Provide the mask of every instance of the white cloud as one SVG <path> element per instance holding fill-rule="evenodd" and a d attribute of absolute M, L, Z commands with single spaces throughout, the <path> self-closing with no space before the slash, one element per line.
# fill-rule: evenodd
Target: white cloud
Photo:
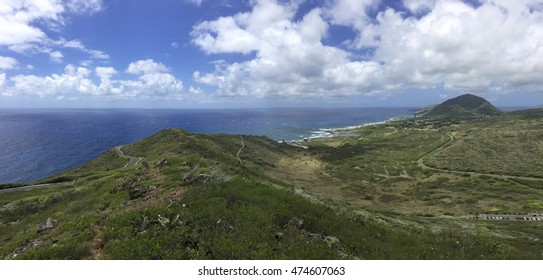
<path fill-rule="evenodd" d="M 93 86 L 92 81 L 88 79 L 90 72 L 87 68 L 81 67 L 76 67 L 72 65 L 67 65 L 61 75 L 53 74 L 50 76 L 43 77 L 32 75 L 17 75 L 9 79 L 12 84 L 3 94 L 9 96 L 20 95 L 46 97 L 50 96 L 54 97 L 67 95 L 71 95 L 77 92 L 82 93 L 87 93 L 93 91 Z"/>
<path fill-rule="evenodd" d="M 80 14 L 92 14 L 100 11 L 103 9 L 103 5 L 102 0 L 69 0 L 66 5 L 69 11 Z"/>
<path fill-rule="evenodd" d="M 0 87 L 1 89 L 4 85 L 6 81 L 6 73 L 1 73 L 0 76 Z"/>
<path fill-rule="evenodd" d="M 78 40 L 72 40 L 63 44 L 63 47 L 77 49 L 83 51 L 87 50 L 86 49 L 84 45 Z"/>
<path fill-rule="evenodd" d="M 431 11 L 434 8 L 436 0 L 403 0 L 403 4 L 410 12 L 415 14 L 419 14 L 423 12 Z"/>
<path fill-rule="evenodd" d="M 117 72 L 113 67 L 96 67 L 95 69 L 96 75 L 102 79 L 102 80 L 109 79 L 114 75 L 118 73 Z"/>
<path fill-rule="evenodd" d="M 144 74 L 162 72 L 167 72 L 168 68 L 164 65 L 160 63 L 158 63 L 151 59 L 146 59 L 148 60 L 141 60 L 134 62 L 130 63 L 126 71 L 127 73 L 134 74 Z"/>
<path fill-rule="evenodd" d="M 51 38 L 48 34 L 53 33 L 59 33 L 71 15 L 76 14 L 90 14 L 103 10 L 102 0 L 70 0 L 66 1 L 58 0 L 29 0 L 25 1 L 11 0 L 7 0 L 0 2 L 0 46 L 5 46 L 8 50 L 29 55 L 37 53 L 50 54 L 53 61 L 59 61 L 58 50 L 50 50 L 59 46 L 59 42 Z M 66 47 L 76 48 L 89 54 L 92 58 L 103 59 L 107 59 L 108 55 L 100 51 L 86 49 L 78 40 L 68 42 Z"/>
<path fill-rule="evenodd" d="M 127 73 L 132 74 L 139 75 L 138 80 L 120 81 L 120 84 L 126 87 L 130 88 L 130 92 L 134 95 L 150 94 L 156 96 L 166 96 L 181 95 L 183 88 L 183 83 L 170 73 L 166 73 L 170 71 L 166 66 L 151 59 L 141 60 L 130 63 L 126 71 Z"/>
<path fill-rule="evenodd" d="M 201 6 L 204 0 L 184 0 L 188 3 L 190 3 L 195 5 L 199 7 Z"/>
<path fill-rule="evenodd" d="M 128 88 L 127 92 L 134 96 L 139 95 L 148 95 L 158 97 L 176 96 L 182 94 L 183 87 L 183 83 L 170 73 L 161 73 L 157 72 L 155 73 L 147 73 L 140 76 L 137 81 L 132 80 L 126 81 L 120 81 L 119 83 L 124 86 Z"/>
<path fill-rule="evenodd" d="M 87 48 L 81 41 L 77 40 L 66 41 L 64 40 L 59 40 L 56 44 L 61 46 L 65 48 L 69 48 L 78 50 L 83 52 L 89 54 L 91 58 L 96 59 L 103 60 L 107 60 L 110 58 L 109 55 L 102 51 L 90 49 Z"/>
<path fill-rule="evenodd" d="M 240 27 L 233 16 L 226 18 L 220 18 L 215 21 L 205 21 L 194 28 L 192 35 L 194 37 L 193 42 L 208 53 L 222 53 L 237 52 L 246 54 L 257 49 L 258 40 L 249 32 Z M 213 34 L 217 34 L 217 36 L 213 36 Z"/>
<path fill-rule="evenodd" d="M 225 95 L 282 96 L 316 96 L 366 94 L 379 94 L 401 91 L 407 88 L 433 88 L 439 85 L 451 90 L 478 90 L 491 89 L 505 92 L 541 89 L 543 85 L 543 11 L 541 1 L 529 0 L 518 1 L 496 0 L 484 0 L 476 7 L 460 1 L 446 0 L 404 0 L 403 4 L 411 13 L 386 7 L 380 11 L 375 10 L 382 6 L 378 0 L 340 0 L 328 1 L 323 7 L 312 10 L 299 19 L 297 1 L 290 2 L 267 0 L 251 1 L 253 6 L 251 11 L 200 23 L 194 27 L 192 33 L 193 43 L 208 54 L 233 53 L 247 54 L 240 61 L 229 63 L 217 63 L 213 72 L 194 71 L 193 77 L 196 82 L 216 87 L 219 94 Z M 350 40 L 350 51 L 324 44 L 330 24 L 350 27 L 357 35 Z M 358 51 L 365 53 L 362 59 L 357 55 Z M 368 14 L 378 14 L 374 18 Z"/>
<path fill-rule="evenodd" d="M 457 89 L 484 89 L 494 84 L 498 84 L 506 87 L 537 83 L 541 85 L 543 81 L 539 77 L 543 76 L 543 12 L 529 9 L 530 1 L 488 1 L 476 8 L 458 1 L 445 1 L 438 1 L 430 12 L 418 20 L 414 18 L 403 18 L 402 14 L 389 9 L 378 16 L 378 24 L 371 26 L 370 30 L 380 38 L 376 45 L 374 60 L 383 62 L 388 76 L 406 83 L 421 86 L 431 86 L 443 82 L 446 88 Z"/>
<path fill-rule="evenodd" d="M 255 51 L 255 58 L 242 62 L 229 64 L 221 63 L 215 65 L 215 71 L 211 73 L 194 72 L 193 79 L 199 83 L 217 86 L 219 93 L 223 95 L 252 95 L 261 97 L 273 95 L 280 96 L 320 96 L 353 94 L 352 89 L 368 90 L 377 82 L 374 62 L 353 62 L 349 61 L 350 53 L 335 47 L 326 46 L 321 42 L 327 35 L 329 24 L 325 19 L 325 14 L 322 9 L 316 8 L 310 11 L 299 20 L 295 19 L 297 6 L 293 4 L 280 4 L 274 1 L 258 1 L 251 12 L 238 14 L 231 17 L 223 17 L 214 21 L 204 22 L 194 27 L 193 43 L 208 53 L 221 53 L 236 52 L 244 54 Z"/>
<path fill-rule="evenodd" d="M 81 66 L 77 67 L 70 64 L 66 66 L 63 73 L 45 76 L 27 75 L 17 75 L 9 78 L 9 82 L 4 72 L 0 79 L 4 85 L 3 90 L 0 94 L 8 96 L 36 96 L 44 98 L 63 98 L 80 99 L 96 97 L 101 97 L 117 99 L 182 99 L 185 95 L 182 81 L 178 79 L 172 74 L 167 72 L 168 68 L 162 64 L 149 59 L 137 61 L 130 63 L 127 73 L 135 75 L 134 79 L 115 79 L 119 72 L 114 67 L 95 67 L 94 71 L 87 67 Z M 191 89 L 190 93 L 194 93 L 197 89 Z"/>
<path fill-rule="evenodd" d="M 64 7 L 60 1 L 56 0 L 37 0 L 33 1 L 4 1 L 0 9 L 0 24 L 2 27 L 0 30 L 0 45 L 14 46 L 24 44 L 44 42 L 48 37 L 40 28 L 35 25 L 36 22 L 45 22 L 50 26 L 61 25 L 65 22 L 61 14 L 64 13 Z"/>
<path fill-rule="evenodd" d="M 11 57 L 0 56 L 0 69 L 7 70 L 15 68 L 15 67 L 18 63 L 17 60 Z"/>
<path fill-rule="evenodd" d="M 191 34 L 193 38 L 193 42 L 203 50 L 208 53 L 238 53 L 247 54 L 255 51 L 259 51 L 269 46 L 269 40 L 276 36 L 275 40 L 280 41 L 285 41 L 293 38 L 280 36 L 290 36 L 295 34 L 290 34 L 295 27 L 291 21 L 295 14 L 297 6 L 296 3 L 292 3 L 280 4 L 272 0 L 261 0 L 255 1 L 253 9 L 250 13 L 239 13 L 234 16 L 228 17 L 221 17 L 214 21 L 205 21 L 195 26 Z"/>
<path fill-rule="evenodd" d="M 368 16 L 368 12 L 377 8 L 377 5 L 382 1 L 378 0 L 334 0 L 329 2 L 329 6 L 327 10 L 329 16 L 333 24 L 341 25 L 345 25 L 352 26 L 358 29 L 364 28 L 372 19 Z"/>
<path fill-rule="evenodd" d="M 95 67 L 95 74 L 99 77 L 100 81 L 99 85 L 96 87 L 96 91 L 92 94 L 97 95 L 110 95 L 119 97 L 120 96 L 127 95 L 124 88 L 122 86 L 116 85 L 120 83 L 111 79 L 113 76 L 118 74 L 118 71 L 112 67 Z"/>
<path fill-rule="evenodd" d="M 49 55 L 51 60 L 58 63 L 62 62 L 62 58 L 64 57 L 62 53 L 58 51 L 53 51 L 49 53 Z"/>
<path fill-rule="evenodd" d="M 189 86 L 189 93 L 190 93 L 194 95 L 201 95 L 205 92 L 201 89 L 202 88 L 196 87 L 191 86 L 190 88 Z"/>
<path fill-rule="evenodd" d="M 39 42 L 43 41 L 47 36 L 38 28 L 30 25 L 30 22 L 39 18 L 46 18 L 47 14 L 40 13 L 29 7 L 23 7 L 24 2 L 20 1 L 13 1 L 1 4 L 3 5 L 0 9 L 0 29 L 0 45 L 7 45 L 7 46 Z"/>

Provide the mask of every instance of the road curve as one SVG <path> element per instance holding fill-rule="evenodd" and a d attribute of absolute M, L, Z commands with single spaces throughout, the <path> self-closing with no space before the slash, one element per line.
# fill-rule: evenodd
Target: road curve
<path fill-rule="evenodd" d="M 18 191 L 28 191 L 36 189 L 44 188 L 53 186 L 58 185 L 58 183 L 54 184 L 50 183 L 51 184 L 41 184 L 33 185 L 18 187 L 11 188 L 5 189 L 0 190 L 0 193 L 6 193 Z"/>
<path fill-rule="evenodd" d="M 115 149 L 116 153 L 121 157 L 131 160 L 123 167 L 125 168 L 129 166 L 135 166 L 142 158 L 135 157 L 127 155 L 124 154 L 121 150 L 122 146 L 123 145 L 115 147 Z"/>
<path fill-rule="evenodd" d="M 477 172 L 456 170 L 444 169 L 427 166 L 424 162 L 424 158 L 429 155 L 443 149 L 444 147 L 452 144 L 455 140 L 454 135 L 447 133 L 448 138 L 449 136 L 449 141 L 432 150 L 421 157 L 417 161 L 418 166 L 424 169 L 437 171 L 457 174 L 464 175 L 462 174 L 468 175 L 472 175 L 487 176 L 495 178 L 510 179 L 517 179 L 535 181 L 543 181 L 543 178 L 531 177 L 518 176 L 512 175 L 503 175 L 488 173 Z"/>
<path fill-rule="evenodd" d="M 48 184 L 40 184 L 24 186 L 5 189 L 0 190 L 0 193 L 6 193 L 20 191 L 28 191 L 37 189 L 50 187 L 59 185 L 64 183 L 50 183 Z M 118 146 L 114 148 L 116 152 L 119 156 L 131 160 L 123 167 L 134 166 L 143 158 L 141 158 L 135 157 L 127 155 L 126 155 L 119 149 L 123 146 Z"/>
<path fill-rule="evenodd" d="M 424 163 L 424 158 L 429 155 L 439 150 L 443 149 L 443 147 L 447 145 L 451 145 L 455 140 L 454 136 L 452 134 L 448 133 L 447 134 L 448 138 L 449 136 L 449 141 L 444 143 L 432 150 L 420 157 L 417 161 L 418 166 L 424 169 L 427 169 L 439 171 L 450 171 L 448 170 L 435 168 L 428 166 Z"/>
<path fill-rule="evenodd" d="M 245 143 L 243 138 L 240 134 L 241 142 L 241 146 L 237 152 L 236 155 L 237 158 L 241 165 L 242 163 L 243 165 L 242 159 L 241 161 L 240 155 L 242 151 L 245 147 Z"/>

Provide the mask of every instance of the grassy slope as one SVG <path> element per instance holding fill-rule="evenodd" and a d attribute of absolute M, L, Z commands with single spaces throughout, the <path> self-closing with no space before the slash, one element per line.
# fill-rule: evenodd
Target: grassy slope
<path fill-rule="evenodd" d="M 311 142 L 307 151 L 259 137 L 242 136 L 245 146 L 241 151 L 239 160 L 236 155 L 241 146 L 241 137 L 232 135 L 193 135 L 177 129 L 167 130 L 122 148 L 126 154 L 145 157 L 144 161 L 136 167 L 122 168 L 126 162 L 111 150 L 88 164 L 46 181 L 68 181 L 65 185 L 33 191 L 0 195 L 0 255 L 7 258 L 56 259 L 106 258 L 121 259 L 331 259 L 341 258 L 384 259 L 541 258 L 541 223 L 490 222 L 457 218 L 439 218 L 444 214 L 465 215 L 471 213 L 494 211 L 524 212 L 538 210 L 542 189 L 538 184 L 473 176 L 469 177 L 419 169 L 416 160 L 448 139 L 445 133 L 455 130 L 459 133 L 474 125 L 481 125 L 476 121 L 455 120 L 451 122 L 411 120 L 360 129 L 361 138 L 330 139 Z M 48 218 L 58 219 L 60 225 L 39 235 L 35 229 Z M 512 122 L 525 122 L 512 116 Z M 537 125 L 538 119 L 526 126 Z"/>
<path fill-rule="evenodd" d="M 522 120 L 511 116 L 507 116 L 496 120 L 490 120 L 462 125 L 454 131 L 456 140 L 454 144 L 446 149 L 432 156 L 429 160 L 437 167 L 491 173 L 534 177 L 543 176 L 543 139 L 543 123 L 540 119 Z"/>

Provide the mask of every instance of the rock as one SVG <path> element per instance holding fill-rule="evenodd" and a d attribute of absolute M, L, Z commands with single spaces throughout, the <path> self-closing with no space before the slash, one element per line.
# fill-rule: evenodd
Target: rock
<path fill-rule="evenodd" d="M 148 192 L 157 188 L 157 187 L 152 185 L 150 186 L 145 186 L 141 187 L 135 186 L 129 188 L 128 191 L 129 197 L 131 200 L 139 198 L 145 196 L 147 192 Z"/>
<path fill-rule="evenodd" d="M 55 219 L 48 218 L 45 223 L 40 224 L 37 230 L 37 234 L 39 235 L 43 233 L 48 229 L 49 229 L 53 228 L 57 226 L 59 222 Z"/>
<path fill-rule="evenodd" d="M 274 233 L 273 237 L 275 238 L 273 239 L 280 240 L 281 240 L 283 236 L 283 233 L 281 232 L 277 232 L 275 233 Z"/>
<path fill-rule="evenodd" d="M 167 227 L 170 225 L 170 219 L 165 217 L 162 217 L 159 213 L 158 217 L 158 221 L 162 226 Z"/>
<path fill-rule="evenodd" d="M 298 219 L 300 220 L 296 221 L 296 224 L 297 228 L 302 229 L 304 225 L 304 220 L 302 219 Z"/>
<path fill-rule="evenodd" d="M 307 232 L 309 231 L 302 230 L 303 234 L 307 235 L 310 238 L 314 240 L 324 240 L 324 236 L 322 234 Z"/>
<path fill-rule="evenodd" d="M 346 209 L 344 208 L 342 208 L 340 209 L 336 212 L 337 217 L 338 216 L 344 216 L 346 213 Z"/>
<path fill-rule="evenodd" d="M 149 223 L 148 218 L 149 217 L 145 216 L 144 217 L 140 226 L 140 227 L 138 231 L 140 232 L 144 232 L 147 228 Z"/>
<path fill-rule="evenodd" d="M 340 242 L 338 238 L 333 236 L 326 236 L 324 239 L 328 246 L 332 248 L 338 248 L 340 246 Z"/>
<path fill-rule="evenodd" d="M 6 260 L 14 259 L 15 258 L 20 254 L 33 247 L 37 247 L 42 244 L 42 241 L 38 241 L 35 241 L 27 243 L 21 246 L 16 248 L 13 252 L 6 257 Z"/>
<path fill-rule="evenodd" d="M 304 220 L 296 217 L 293 217 L 285 226 L 285 227 L 289 227 L 290 226 L 294 227 L 298 229 L 303 229 L 304 224 Z"/>

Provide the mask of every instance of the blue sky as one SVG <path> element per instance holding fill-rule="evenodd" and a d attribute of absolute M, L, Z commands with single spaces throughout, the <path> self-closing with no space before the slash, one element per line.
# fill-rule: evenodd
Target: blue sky
<path fill-rule="evenodd" d="M 29 1 L 5 0 L 0 3 L 0 107 L 131 107 L 156 108 L 244 107 L 419 106 L 435 103 L 468 92 L 483 96 L 499 106 L 537 106 L 543 104 L 543 1 L 527 0 L 512 1 L 506 0 L 398 0 L 394 1 L 376 0 L 155 0 L 35 0 Z"/>

